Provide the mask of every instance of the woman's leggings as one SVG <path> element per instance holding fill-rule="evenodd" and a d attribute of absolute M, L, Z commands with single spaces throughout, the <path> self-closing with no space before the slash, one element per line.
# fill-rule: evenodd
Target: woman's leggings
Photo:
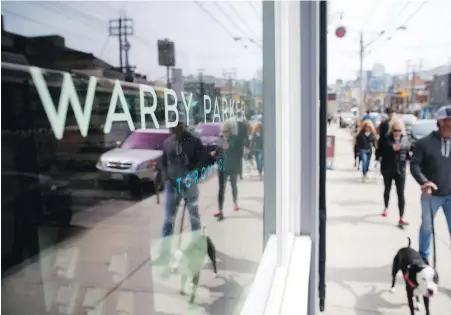
<path fill-rule="evenodd" d="M 238 191 L 237 184 L 237 180 L 238 174 L 234 173 L 230 173 L 226 171 L 219 171 L 218 173 L 219 189 L 218 196 L 218 200 L 219 210 L 222 211 L 223 209 L 225 190 L 227 179 L 229 176 L 230 180 L 232 189 L 232 193 L 234 204 L 236 204 L 237 200 Z"/>
<path fill-rule="evenodd" d="M 398 198 L 398 206 L 399 210 L 400 218 L 403 218 L 405 206 L 405 198 L 404 194 L 406 177 L 406 173 L 400 174 L 396 172 L 394 173 L 383 172 L 384 186 L 384 202 L 385 208 L 388 208 L 392 183 L 393 179 L 395 182 L 396 190 Z"/>

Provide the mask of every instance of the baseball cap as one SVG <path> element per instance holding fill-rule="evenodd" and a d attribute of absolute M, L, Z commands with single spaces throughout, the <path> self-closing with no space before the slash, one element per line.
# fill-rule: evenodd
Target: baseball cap
<path fill-rule="evenodd" d="M 178 112 L 178 123 L 181 124 L 186 124 L 186 116 L 184 111 L 180 110 Z M 173 111 L 170 111 L 168 114 L 168 120 L 172 122 L 174 122 L 177 118 L 177 113 Z"/>
<path fill-rule="evenodd" d="M 436 114 L 436 119 L 439 120 L 447 119 L 451 119 L 451 105 L 447 105 L 439 108 Z"/>

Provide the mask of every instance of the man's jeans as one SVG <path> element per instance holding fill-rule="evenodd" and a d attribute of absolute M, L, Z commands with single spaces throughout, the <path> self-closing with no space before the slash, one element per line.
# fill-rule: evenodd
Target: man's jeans
<path fill-rule="evenodd" d="M 419 251 L 421 256 L 425 259 L 429 259 L 430 251 L 430 245 L 432 229 L 431 210 L 433 213 L 434 219 L 440 207 L 442 207 L 444 211 L 449 231 L 451 235 L 451 195 L 445 196 L 428 196 L 423 194 L 421 197 L 422 215 L 422 221 L 420 229 L 419 238 Z"/>
<path fill-rule="evenodd" d="M 369 169 L 370 162 L 372 153 L 371 151 L 361 150 L 360 151 L 360 157 L 362 165 L 362 171 L 363 175 L 366 175 Z"/>
<path fill-rule="evenodd" d="M 188 211 L 191 228 L 192 232 L 200 229 L 200 221 L 198 209 L 198 199 L 199 193 L 197 184 L 191 182 L 191 186 L 185 189 L 185 185 L 181 183 L 180 193 L 177 187 L 170 184 L 165 184 L 165 203 L 164 205 L 165 215 L 162 234 L 163 240 L 162 253 L 167 253 L 170 249 L 171 244 L 166 243 L 164 239 L 173 234 L 174 222 L 181 199 L 184 198 L 183 202 L 186 202 L 186 211 Z"/>

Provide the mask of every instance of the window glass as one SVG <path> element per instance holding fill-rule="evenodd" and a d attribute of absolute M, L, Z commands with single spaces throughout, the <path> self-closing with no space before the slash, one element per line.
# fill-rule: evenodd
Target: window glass
<path fill-rule="evenodd" d="M 263 216 L 264 185 L 275 179 L 264 177 L 264 156 L 262 11 L 260 2 L 151 1 L 147 2 L 13 2 L 2 3 L 2 181 L 2 314 L 144 314 L 237 314 L 252 283 L 264 249 Z"/>

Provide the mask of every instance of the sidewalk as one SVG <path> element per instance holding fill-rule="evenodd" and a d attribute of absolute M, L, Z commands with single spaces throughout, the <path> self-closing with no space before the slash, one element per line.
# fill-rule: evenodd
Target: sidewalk
<path fill-rule="evenodd" d="M 380 215 L 383 209 L 382 194 L 383 190 L 382 181 L 377 182 L 373 172 L 370 172 L 369 181 L 360 183 L 361 174 L 353 168 L 353 163 L 351 137 L 346 129 L 333 129 L 330 133 L 336 135 L 336 150 L 335 169 L 327 172 L 328 219 L 327 240 L 327 260 L 326 314 L 337 315 L 409 314 L 403 280 L 398 274 L 396 294 L 390 293 L 391 269 L 392 260 L 398 249 L 407 245 L 407 236 L 411 237 L 413 247 L 418 249 L 418 234 L 421 216 L 421 210 L 419 202 L 420 192 L 417 184 L 409 174 L 406 186 L 406 218 L 411 224 L 403 231 L 396 227 L 398 218 L 396 192 L 392 189 L 389 215 L 387 219 Z M 438 265 L 440 279 L 438 295 L 431 299 L 431 314 L 451 314 L 451 261 L 450 240 L 443 211 L 440 211 L 436 218 Z M 417 314 L 425 314 L 423 310 Z"/>
<path fill-rule="evenodd" d="M 217 248 L 219 277 L 215 279 L 208 262 L 201 273 L 195 306 L 188 306 L 188 297 L 179 295 L 179 282 L 179 277 L 170 281 L 160 281 L 153 274 L 150 262 L 155 259 L 150 253 L 156 241 L 160 238 L 163 219 L 163 204 L 157 204 L 154 195 L 126 209 L 126 202 L 115 201 L 110 209 L 101 205 L 76 214 L 72 222 L 72 236 L 57 244 L 59 229 L 50 227 L 41 229 L 39 237 L 41 246 L 47 245 L 48 249 L 42 252 L 39 260 L 20 271 L 4 279 L 2 285 L 2 312 L 24 314 L 34 310 L 36 314 L 48 314 L 135 315 L 206 314 L 229 315 L 238 314 L 254 277 L 263 249 L 263 224 L 262 220 L 263 204 L 263 181 L 259 180 L 257 174 L 253 174 L 249 179 L 239 180 L 239 211 L 234 213 L 229 182 L 227 186 L 224 208 L 226 219 L 218 223 L 212 215 L 217 209 L 218 180 L 215 175 L 200 186 L 199 207 L 203 223 Z"/>

